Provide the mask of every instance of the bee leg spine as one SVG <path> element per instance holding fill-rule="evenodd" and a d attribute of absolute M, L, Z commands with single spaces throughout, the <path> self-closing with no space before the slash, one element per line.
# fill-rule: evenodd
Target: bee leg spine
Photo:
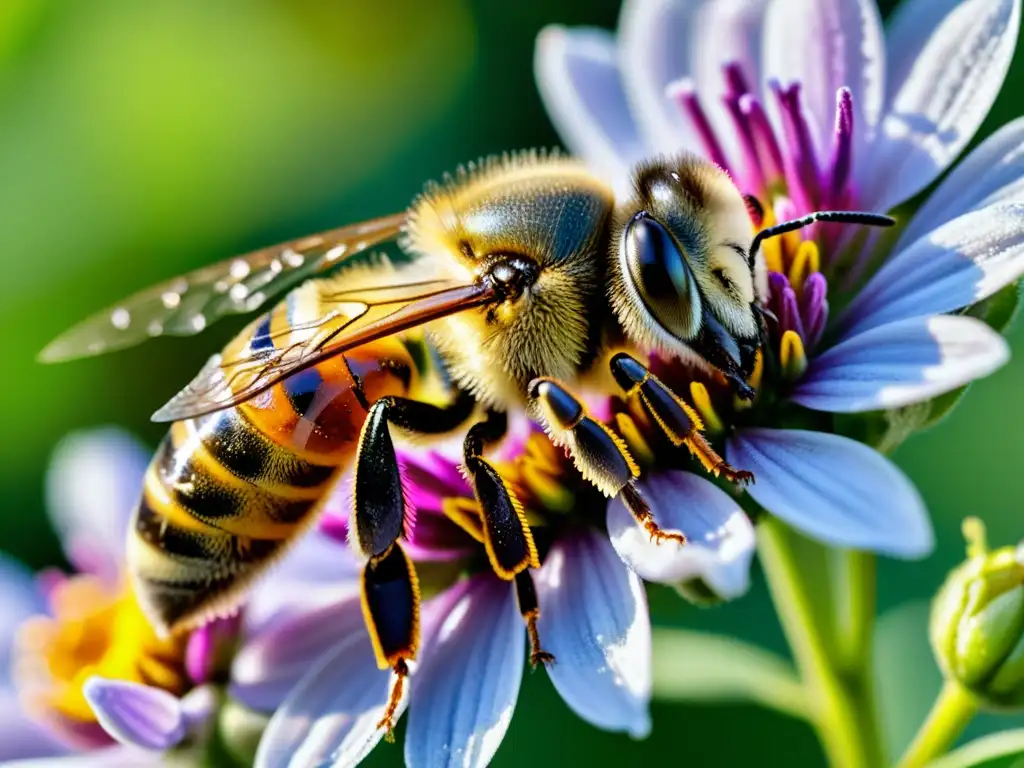
<path fill-rule="evenodd" d="M 623 488 L 620 495 L 626 507 L 637 521 L 649 535 L 652 541 L 659 544 L 664 542 L 671 541 L 683 546 L 688 543 L 688 539 L 682 532 L 664 530 L 656 522 L 645 499 L 632 481 Z"/>

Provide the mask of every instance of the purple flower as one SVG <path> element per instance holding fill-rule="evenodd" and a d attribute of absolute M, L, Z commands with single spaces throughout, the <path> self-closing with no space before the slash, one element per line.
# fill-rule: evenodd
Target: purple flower
<path fill-rule="evenodd" d="M 618 38 L 601 30 L 552 27 L 541 32 L 535 56 L 540 93 L 566 144 L 628 195 L 630 167 L 653 154 L 687 151 L 705 155 L 728 171 L 741 191 L 756 197 L 764 208 L 764 226 L 826 208 L 885 212 L 923 190 L 950 166 L 984 120 L 1008 70 L 1020 24 L 1020 0 L 905 0 L 885 32 L 874 0 L 625 0 Z M 948 393 L 996 370 L 1008 360 L 1008 345 L 989 325 L 962 312 L 1015 282 L 1024 272 L 1024 161 L 1023 118 L 1000 129 L 955 168 L 903 229 L 895 244 L 873 232 L 821 224 L 764 243 L 758 293 L 772 320 L 763 360 L 751 381 L 759 395 L 752 409 L 723 396 L 712 382 L 692 381 L 679 362 L 663 361 L 667 372 L 692 398 L 712 438 L 723 442 L 729 462 L 756 474 L 747 494 L 764 509 L 825 543 L 903 557 L 921 557 L 932 548 L 932 531 L 922 501 L 907 478 L 877 451 L 841 434 L 829 414 L 893 411 Z M 701 496 L 682 484 L 673 487 L 685 507 L 699 505 Z"/>
<path fill-rule="evenodd" d="M 699 578 L 732 595 L 744 591 L 753 544 L 753 526 L 728 495 L 701 478 L 680 471 L 673 481 L 654 479 L 647 484 L 653 509 L 670 525 L 688 525 L 695 542 L 684 548 L 672 542 L 657 546 L 635 533 L 637 526 L 629 514 L 611 506 L 605 531 L 606 502 L 576 476 L 570 462 L 553 448 L 542 433 L 535 431 L 502 447 L 501 471 L 514 485 L 531 517 L 548 522 L 536 528 L 543 563 L 534 580 L 540 613 L 534 631 L 525 632 L 515 584 L 493 575 L 483 546 L 452 520 L 461 512 L 472 513 L 476 503 L 455 462 L 436 452 L 402 455 L 404 485 L 416 519 L 406 532 L 407 549 L 416 555 L 422 589 L 434 596 L 423 605 L 421 646 L 398 711 L 410 710 L 404 756 L 407 765 L 486 765 L 494 756 L 511 720 L 520 685 L 524 655 L 542 648 L 556 659 L 546 670 L 566 704 L 581 717 L 598 727 L 642 737 L 650 730 L 651 646 L 650 621 L 641 577 L 626 564 L 638 563 L 642 577 L 671 584 Z M 335 582 L 336 598 L 271 624 L 239 651 L 233 670 L 235 691 L 264 710 L 276 710 L 261 741 L 256 765 L 269 768 L 298 760 L 304 764 L 356 765 L 385 735 L 379 725 L 394 682 L 391 671 L 377 669 L 360 602 L 358 580 Z M 353 560 L 347 545 L 347 491 L 343 486 L 330 502 L 321 528 L 337 538 L 337 558 Z M 678 487 L 692 487 L 708 503 L 698 510 L 686 511 L 676 506 Z M 564 505 L 592 514 L 591 522 L 565 522 Z"/>

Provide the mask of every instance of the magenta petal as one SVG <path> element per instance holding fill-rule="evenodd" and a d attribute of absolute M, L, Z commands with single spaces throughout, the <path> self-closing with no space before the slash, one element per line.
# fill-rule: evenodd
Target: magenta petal
<path fill-rule="evenodd" d="M 163 690 L 136 683 L 93 677 L 87 680 L 83 687 L 83 692 L 103 728 L 120 743 L 145 749 L 161 751 L 172 748 L 180 742 L 186 733 L 186 726 L 179 699 Z"/>

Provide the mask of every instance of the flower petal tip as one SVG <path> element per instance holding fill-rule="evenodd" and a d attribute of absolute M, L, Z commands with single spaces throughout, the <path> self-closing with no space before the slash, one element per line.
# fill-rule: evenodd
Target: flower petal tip
<path fill-rule="evenodd" d="M 94 676 L 88 679 L 83 686 L 84 696 L 92 708 L 100 724 L 112 738 L 123 744 L 153 751 L 162 751 L 172 748 L 184 738 L 186 731 L 186 723 L 179 699 L 166 691 L 137 683 L 103 678 Z"/>

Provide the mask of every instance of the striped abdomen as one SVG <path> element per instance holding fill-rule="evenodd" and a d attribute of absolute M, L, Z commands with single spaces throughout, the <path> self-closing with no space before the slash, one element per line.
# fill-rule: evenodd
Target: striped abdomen
<path fill-rule="evenodd" d="M 141 605 L 159 630 L 185 629 L 231 609 L 240 599 L 243 589 L 315 520 L 320 505 L 354 457 L 360 431 L 366 412 L 355 392 L 354 372 L 371 402 L 384 394 L 406 394 L 412 369 L 405 347 L 392 338 L 357 350 L 346 358 L 336 357 L 286 379 L 251 401 L 203 417 L 174 423 L 148 469 L 128 548 L 128 561 Z M 316 292 L 302 287 L 260 321 L 250 326 L 233 344 L 284 344 L 302 316 L 318 312 Z M 296 296 L 307 304 L 296 310 Z"/>

